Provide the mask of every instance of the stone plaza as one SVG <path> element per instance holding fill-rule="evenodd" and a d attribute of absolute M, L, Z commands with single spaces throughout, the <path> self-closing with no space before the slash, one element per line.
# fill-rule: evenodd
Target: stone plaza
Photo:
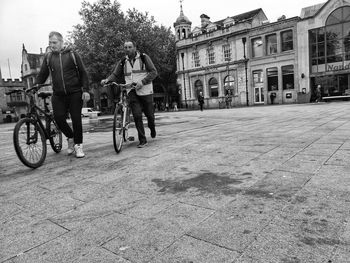
<path fill-rule="evenodd" d="M 197 111 L 156 112 L 157 138 L 149 139 L 147 148 L 138 149 L 135 142 L 126 144 L 120 154 L 116 154 L 113 147 L 110 115 L 93 125 L 88 118 L 84 119 L 84 144 L 85 158 L 77 159 L 62 152 L 56 155 L 48 146 L 48 154 L 43 166 L 34 170 L 25 167 L 16 156 L 12 142 L 13 123 L 0 125 L 0 262 L 12 263 L 23 262 L 98 262 L 135 263 L 141 262 L 188 263 L 234 263 L 270 262 L 341 263 L 350 262 L 350 102 L 333 102 L 329 103 L 281 105 Z M 135 127 L 130 132 L 135 136 Z"/>

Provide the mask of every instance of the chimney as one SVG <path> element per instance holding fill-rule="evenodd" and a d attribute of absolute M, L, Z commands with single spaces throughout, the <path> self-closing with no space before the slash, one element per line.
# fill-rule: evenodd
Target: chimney
<path fill-rule="evenodd" d="M 41 47 L 40 50 L 40 54 L 43 54 L 42 49 Z"/>
<path fill-rule="evenodd" d="M 201 27 L 203 28 L 207 25 L 208 25 L 210 21 L 210 17 L 204 14 L 203 14 L 200 16 L 201 20 Z"/>

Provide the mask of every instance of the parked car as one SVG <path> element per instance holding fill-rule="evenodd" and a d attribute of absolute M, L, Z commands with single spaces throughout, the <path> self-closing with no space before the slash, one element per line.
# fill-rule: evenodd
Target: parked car
<path fill-rule="evenodd" d="M 81 113 L 82 117 L 89 117 L 91 115 L 96 114 L 98 116 L 102 115 L 101 114 L 101 112 L 99 111 L 94 110 L 91 108 L 82 108 L 82 112 Z"/>

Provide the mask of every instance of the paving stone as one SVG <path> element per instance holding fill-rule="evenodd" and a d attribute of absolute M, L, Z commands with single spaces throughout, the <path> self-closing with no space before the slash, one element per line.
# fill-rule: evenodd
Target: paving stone
<path fill-rule="evenodd" d="M 327 156 L 319 156 L 309 155 L 297 154 L 290 159 L 285 162 L 275 169 L 277 170 L 290 171 L 290 172 L 299 173 L 316 173 L 326 161 L 329 157 Z"/>
<path fill-rule="evenodd" d="M 2 222 L 0 226 L 0 260 L 1 262 L 14 256 L 22 253 L 35 247 L 39 245 L 47 242 L 67 232 L 64 228 L 62 228 L 55 224 L 47 220 L 41 221 L 36 221 L 26 215 L 21 213 L 7 218 L 7 220 Z"/>
<path fill-rule="evenodd" d="M 78 227 L 83 224 L 90 222 L 97 218 L 105 216 L 113 213 L 127 205 L 136 201 L 144 198 L 144 196 L 138 193 L 132 192 L 125 190 L 118 189 L 111 193 L 105 198 L 96 199 L 90 202 L 86 203 L 71 210 L 65 213 L 59 214 L 49 219 L 66 228 L 71 230 Z"/>
<path fill-rule="evenodd" d="M 178 238 L 184 234 L 184 233 L 179 230 L 176 225 L 172 225 L 171 223 L 162 221 L 155 219 L 147 220 L 143 225 L 139 225 L 124 234 L 119 235 L 110 241 L 103 245 L 103 247 L 133 262 L 148 262 L 154 258 L 158 254 L 174 242 Z"/>
<path fill-rule="evenodd" d="M 258 181 L 251 187 L 244 191 L 244 194 L 254 196 L 268 198 L 281 199 L 287 201 L 304 186 L 304 185 L 313 175 L 306 173 L 295 173 L 286 171 L 282 171 L 276 170 L 269 174 L 264 177 Z"/>
<path fill-rule="evenodd" d="M 322 155 L 329 156 L 333 154 L 333 153 L 339 149 L 340 145 L 338 144 L 325 144 L 315 143 L 310 145 L 301 151 L 300 154 L 303 154 L 311 156 L 317 156 L 319 155 L 324 156 Z"/>
<path fill-rule="evenodd" d="M 226 263 L 232 263 L 237 258 L 239 254 L 235 251 L 229 250 L 191 237 L 187 236 L 183 236 L 162 253 L 151 262 L 158 263 L 164 262 L 171 263 L 177 263 L 181 262 L 185 263 L 193 262 L 210 263 L 215 262 Z"/>
<path fill-rule="evenodd" d="M 230 249 L 239 252 L 243 251 L 247 245 L 251 243 L 266 224 L 274 218 L 275 214 L 280 212 L 284 204 L 280 202 L 270 202 L 260 198 L 252 197 L 247 198 L 243 196 L 232 202 L 223 209 L 217 212 L 199 225 L 193 228 L 189 233 L 189 235 L 216 245 Z"/>
<path fill-rule="evenodd" d="M 350 171 L 350 150 L 337 150 L 334 155 L 332 155 L 330 159 L 325 163 L 329 165 L 347 166 Z"/>

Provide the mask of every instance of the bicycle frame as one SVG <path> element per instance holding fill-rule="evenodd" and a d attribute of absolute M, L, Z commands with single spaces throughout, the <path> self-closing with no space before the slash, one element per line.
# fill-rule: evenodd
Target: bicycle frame
<path fill-rule="evenodd" d="M 42 121 L 39 113 L 41 113 L 44 115 L 46 123 L 49 118 L 51 118 L 52 113 L 49 110 L 46 103 L 46 98 L 43 98 L 44 102 L 44 106 L 45 108 L 44 110 L 39 107 L 35 104 L 34 97 L 33 93 L 32 95 L 27 95 L 30 97 L 30 101 L 29 106 L 30 108 L 27 114 L 27 117 L 34 119 L 34 121 L 36 121 L 44 132 L 46 140 L 47 139 L 49 139 L 50 135 L 47 129 L 49 127 L 45 127 L 45 126 Z"/>

